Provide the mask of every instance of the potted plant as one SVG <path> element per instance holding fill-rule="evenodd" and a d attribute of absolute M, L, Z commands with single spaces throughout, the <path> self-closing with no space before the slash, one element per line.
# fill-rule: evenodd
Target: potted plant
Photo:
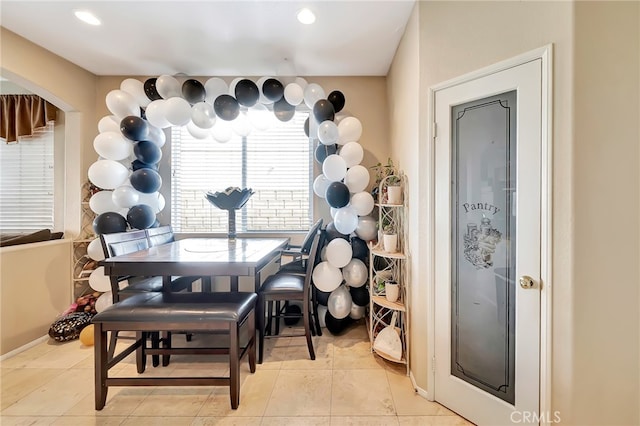
<path fill-rule="evenodd" d="M 399 284 L 393 279 L 388 279 L 385 283 L 385 295 L 386 299 L 390 302 L 395 302 L 398 300 L 399 296 Z"/>
<path fill-rule="evenodd" d="M 387 190 L 387 203 L 397 205 L 402 204 L 402 194 L 401 181 L 399 175 L 391 175 L 386 178 Z"/>
<path fill-rule="evenodd" d="M 393 253 L 397 252 L 397 248 L 398 236 L 396 231 L 393 226 L 394 225 L 388 224 L 383 225 L 383 245 L 384 251 L 389 253 Z"/>
<path fill-rule="evenodd" d="M 375 202 L 383 201 L 384 197 L 379 199 L 379 188 L 380 184 L 384 178 L 398 174 L 397 170 L 391 158 L 388 158 L 386 164 L 379 162 L 375 165 L 370 167 L 375 173 L 375 179 L 374 186 L 371 192 Z"/>

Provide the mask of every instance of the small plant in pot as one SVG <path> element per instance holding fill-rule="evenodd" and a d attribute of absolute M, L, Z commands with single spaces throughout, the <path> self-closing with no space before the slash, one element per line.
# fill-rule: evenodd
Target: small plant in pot
<path fill-rule="evenodd" d="M 397 246 L 398 238 L 397 233 L 394 228 L 391 224 L 387 224 L 383 226 L 383 247 L 385 251 L 389 253 L 393 253 L 397 252 Z"/>
<path fill-rule="evenodd" d="M 369 167 L 374 171 L 375 175 L 375 179 L 374 186 L 371 192 L 375 202 L 382 202 L 386 198 L 383 196 L 381 197 L 379 193 L 379 186 L 383 179 L 389 176 L 396 175 L 398 174 L 397 169 L 393 162 L 392 158 L 388 158 L 386 164 L 379 162 L 376 165 Z"/>
<path fill-rule="evenodd" d="M 393 279 L 390 279 L 385 282 L 385 295 L 386 299 L 390 302 L 396 302 L 399 298 L 399 286 L 397 282 Z"/>
<path fill-rule="evenodd" d="M 396 175 L 392 175 L 386 179 L 387 187 L 387 204 L 393 204 L 397 205 L 402 204 L 402 193 L 401 182 L 400 177 Z"/>

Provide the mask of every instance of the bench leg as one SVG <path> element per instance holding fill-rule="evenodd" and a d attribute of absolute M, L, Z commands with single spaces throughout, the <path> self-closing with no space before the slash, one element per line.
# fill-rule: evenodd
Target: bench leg
<path fill-rule="evenodd" d="M 230 326 L 230 345 L 229 352 L 230 374 L 230 397 L 232 409 L 237 409 L 239 404 L 240 384 L 239 351 L 239 323 L 235 323 Z"/>
<path fill-rule="evenodd" d="M 146 359 L 147 357 L 145 352 L 146 346 L 147 336 L 148 338 L 148 332 L 136 332 L 136 340 L 141 342 L 141 346 L 136 349 L 136 363 L 137 371 L 140 375 L 145 371 L 146 367 Z"/>
<path fill-rule="evenodd" d="M 165 349 L 169 349 L 171 348 L 171 344 L 172 334 L 171 332 L 162 332 L 162 336 L 163 348 Z M 170 362 L 170 355 L 166 354 L 162 354 L 162 366 L 168 366 Z"/>
<path fill-rule="evenodd" d="M 101 322 L 94 325 L 94 366 L 95 376 L 94 380 L 95 392 L 95 410 L 101 410 L 104 408 L 106 401 L 108 388 L 106 382 L 108 371 L 107 365 L 109 357 L 107 343 L 107 333 L 103 330 Z"/>
<path fill-rule="evenodd" d="M 160 334 L 161 333 L 153 331 L 155 332 L 150 332 L 151 343 L 151 347 L 154 349 L 159 349 L 160 341 Z M 153 367 L 158 367 L 160 364 L 160 356 L 156 354 L 152 355 L 152 363 Z"/>
<path fill-rule="evenodd" d="M 258 363 L 262 365 L 263 359 L 264 351 L 265 319 L 265 303 L 263 299 L 259 296 L 256 308 L 256 312 L 257 318 L 255 322 L 257 323 L 257 329 L 259 349 L 258 359 Z"/>
<path fill-rule="evenodd" d="M 248 353 L 249 365 L 251 373 L 255 373 L 256 369 L 256 326 L 255 309 L 249 315 L 247 321 L 248 323 L 250 340 L 249 340 L 247 349 Z"/>

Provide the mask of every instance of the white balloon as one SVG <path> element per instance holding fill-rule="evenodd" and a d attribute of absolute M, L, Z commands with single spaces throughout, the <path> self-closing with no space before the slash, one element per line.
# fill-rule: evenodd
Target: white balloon
<path fill-rule="evenodd" d="M 318 100 L 326 98 L 325 93 L 322 87 L 316 83 L 312 83 L 307 85 L 304 89 L 304 101 L 308 108 L 313 109 L 313 107 Z"/>
<path fill-rule="evenodd" d="M 140 193 L 132 187 L 127 185 L 122 185 L 115 189 L 112 193 L 112 200 L 114 204 L 120 208 L 130 208 L 135 205 L 139 204 L 139 197 Z"/>
<path fill-rule="evenodd" d="M 100 160 L 94 163 L 89 167 L 88 174 L 89 180 L 96 186 L 102 189 L 113 189 L 123 184 L 129 176 L 129 170 L 122 164 L 116 161 L 107 159 L 105 160 Z"/>
<path fill-rule="evenodd" d="M 123 136 L 121 132 L 116 132 L 108 131 L 110 132 L 99 133 L 94 139 L 93 146 L 96 152 L 102 157 L 106 159 L 118 161 L 123 160 L 131 156 L 133 152 L 133 144 Z"/>
<path fill-rule="evenodd" d="M 164 131 L 160 128 L 149 124 L 149 134 L 148 139 L 160 148 L 165 145 L 166 141 L 166 135 Z"/>
<path fill-rule="evenodd" d="M 339 133 L 338 144 L 343 145 L 349 142 L 354 141 L 358 141 L 362 134 L 362 127 L 361 123 L 357 118 L 353 117 L 347 117 L 339 123 L 338 128 Z"/>
<path fill-rule="evenodd" d="M 360 259 L 354 258 L 342 269 L 344 281 L 351 287 L 360 287 L 365 284 L 368 278 L 368 273 L 366 265 Z"/>
<path fill-rule="evenodd" d="M 89 201 L 89 206 L 92 211 L 97 215 L 108 212 L 118 211 L 118 208 L 113 201 L 112 197 L 113 191 L 99 191 L 92 195 Z"/>
<path fill-rule="evenodd" d="M 191 117 L 193 124 L 203 129 L 210 129 L 214 125 L 216 120 L 216 116 L 214 111 L 212 105 L 205 102 L 201 102 L 194 104 L 191 108 Z"/>
<path fill-rule="evenodd" d="M 336 154 L 330 154 L 324 161 L 322 165 L 323 173 L 328 180 L 332 182 L 341 181 L 345 177 L 347 170 L 346 164 L 343 158 Z"/>
<path fill-rule="evenodd" d="M 173 125 L 182 126 L 186 125 L 191 119 L 191 107 L 189 103 L 184 99 L 180 97 L 173 97 L 167 100 L 166 100 L 164 108 L 166 116 L 167 121 Z"/>
<path fill-rule="evenodd" d="M 350 312 L 349 317 L 355 320 L 356 320 L 360 319 L 364 317 L 366 312 L 366 307 L 364 306 L 360 306 L 354 303 L 353 302 L 351 308 Z"/>
<path fill-rule="evenodd" d="M 109 132 L 109 131 L 114 132 L 120 132 L 120 121 L 113 115 L 108 115 L 101 118 L 98 124 L 98 129 L 100 133 Z"/>
<path fill-rule="evenodd" d="M 148 122 L 152 125 L 161 129 L 171 126 L 171 123 L 167 120 L 166 115 L 166 101 L 161 99 L 152 101 L 147 107 L 145 111 L 146 118 Z"/>
<path fill-rule="evenodd" d="M 317 196 L 321 198 L 325 198 L 326 196 L 326 191 L 331 182 L 322 174 L 318 176 L 317 176 L 315 180 L 314 179 L 313 188 L 314 192 Z"/>
<path fill-rule="evenodd" d="M 361 145 L 357 142 L 349 142 L 340 148 L 339 155 L 344 158 L 346 164 L 348 168 L 352 167 L 361 163 L 364 157 L 364 151 Z"/>
<path fill-rule="evenodd" d="M 353 255 L 353 251 L 350 243 L 346 240 L 342 238 L 337 238 L 330 241 L 327 246 L 327 261 L 332 265 L 338 268 L 341 268 L 347 265 L 350 261 Z"/>
<path fill-rule="evenodd" d="M 344 180 L 345 185 L 348 187 L 351 193 L 357 193 L 365 190 L 369 184 L 370 176 L 369 172 L 365 166 L 359 165 L 355 165 L 347 170 Z"/>
<path fill-rule="evenodd" d="M 136 100 L 140 106 L 145 107 L 152 101 L 146 96 L 144 89 L 144 83 L 136 79 L 131 78 L 127 78 L 121 82 L 120 89 L 132 95 Z"/>
<path fill-rule="evenodd" d="M 213 104 L 214 101 L 219 95 L 228 93 L 228 86 L 226 82 L 220 78 L 214 77 L 207 80 L 204 85 L 206 93 L 205 101 L 210 104 Z"/>
<path fill-rule="evenodd" d="M 327 261 L 326 252 L 326 246 L 324 246 L 321 251 L 321 256 L 320 254 L 321 261 Z"/>
<path fill-rule="evenodd" d="M 234 78 L 229 85 L 228 94 L 233 97 L 235 98 L 235 90 L 237 83 L 244 79 L 244 77 L 236 77 L 238 78 Z"/>
<path fill-rule="evenodd" d="M 156 83 L 156 89 L 159 95 L 166 100 L 175 97 L 182 97 L 181 85 L 178 80 L 173 77 L 169 75 L 162 75 L 157 78 Z"/>
<path fill-rule="evenodd" d="M 244 137 L 248 136 L 251 132 L 252 128 L 246 114 L 241 112 L 231 123 L 231 127 L 236 134 L 240 136 Z"/>
<path fill-rule="evenodd" d="M 285 87 L 284 92 L 284 97 L 287 102 L 291 105 L 297 106 L 297 105 L 301 104 L 304 99 L 304 90 L 296 83 L 290 83 Z"/>
<path fill-rule="evenodd" d="M 210 136 L 211 132 L 207 129 L 204 129 L 196 125 L 191 121 L 187 124 L 187 130 L 190 134 L 192 136 L 196 139 L 205 139 Z"/>
<path fill-rule="evenodd" d="M 113 300 L 112 291 L 107 291 L 98 297 L 95 303 L 94 307 L 96 311 L 97 312 L 101 312 L 113 304 Z"/>
<path fill-rule="evenodd" d="M 100 261 L 105 259 L 105 255 L 101 243 L 99 236 L 93 240 L 88 244 L 87 249 L 87 255 L 92 259 L 96 261 Z"/>
<path fill-rule="evenodd" d="M 341 319 L 345 318 L 349 315 L 351 311 L 352 299 L 351 295 L 346 286 L 340 286 L 332 292 L 329 296 L 328 303 L 327 307 L 332 316 L 337 319 Z"/>
<path fill-rule="evenodd" d="M 266 106 L 260 103 L 257 104 L 249 108 L 247 112 L 247 117 L 250 123 L 256 130 L 263 131 L 267 130 L 273 125 L 273 121 L 274 115 L 268 110 Z"/>
<path fill-rule="evenodd" d="M 326 120 L 321 123 L 318 127 L 317 135 L 321 143 L 325 145 L 331 145 L 336 143 L 338 139 L 338 127 L 334 122 L 330 120 Z"/>
<path fill-rule="evenodd" d="M 338 209 L 335 215 L 334 220 L 334 225 L 337 231 L 344 235 L 348 235 L 355 231 L 358 225 L 358 216 L 355 210 L 351 206 L 347 206 Z"/>
<path fill-rule="evenodd" d="M 335 214 L 337 213 L 338 209 L 339 208 L 330 207 L 330 214 L 333 220 L 334 218 L 335 220 Z"/>
<path fill-rule="evenodd" d="M 375 220 L 370 216 L 363 216 L 358 218 L 358 223 L 355 232 L 358 237 L 365 241 L 369 241 L 373 240 L 377 238 L 377 225 Z"/>
<path fill-rule="evenodd" d="M 304 92 L 304 90 L 308 84 L 307 80 L 301 77 L 296 77 L 294 81 L 295 84 L 299 85 L 302 89 Z"/>
<path fill-rule="evenodd" d="M 323 261 L 316 265 L 313 271 L 312 276 L 314 284 L 320 291 L 331 292 L 340 286 L 343 279 L 341 271 L 332 265 L 327 261 Z"/>
<path fill-rule="evenodd" d="M 225 143 L 232 139 L 233 133 L 229 122 L 222 120 L 217 120 L 216 124 L 213 127 L 210 132 L 214 139 L 215 140 L 220 143 Z"/>
<path fill-rule="evenodd" d="M 103 265 L 91 272 L 89 279 L 89 284 L 92 289 L 96 291 L 103 292 L 110 291 L 111 289 L 110 277 L 104 274 L 105 269 Z"/>
<path fill-rule="evenodd" d="M 110 112 L 120 120 L 128 116 L 140 116 L 140 108 L 135 98 L 128 93 L 117 89 L 115 90 L 111 90 L 106 96 L 106 105 Z"/>
<path fill-rule="evenodd" d="M 370 193 L 364 191 L 353 194 L 351 198 L 350 204 L 356 212 L 358 216 L 366 216 L 372 212 L 375 204 L 373 197 Z"/>
<path fill-rule="evenodd" d="M 156 214 L 163 210 L 165 205 L 165 200 L 163 196 L 159 192 L 155 192 L 148 194 L 139 192 L 139 197 L 138 204 L 144 204 L 150 206 Z"/>
<path fill-rule="evenodd" d="M 318 305 L 317 310 L 318 308 L 319 321 L 321 329 L 322 328 L 326 328 L 326 314 L 328 310 L 327 306 L 322 305 Z"/>

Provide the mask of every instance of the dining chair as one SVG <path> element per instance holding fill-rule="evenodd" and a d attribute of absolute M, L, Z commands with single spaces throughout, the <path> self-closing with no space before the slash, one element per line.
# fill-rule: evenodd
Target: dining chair
<path fill-rule="evenodd" d="M 318 229 L 312 239 L 304 275 L 278 272 L 268 277 L 264 282 L 258 292 L 257 312 L 258 318 L 259 350 L 258 363 L 262 363 L 264 352 L 264 338 L 291 337 L 298 337 L 305 336 L 311 360 L 315 360 L 315 353 L 313 347 L 311 331 L 311 290 L 312 274 L 318 249 L 321 233 Z M 265 336 L 265 314 L 269 316 L 269 321 L 273 320 L 277 322 L 282 318 L 303 318 L 304 334 L 289 334 L 282 336 L 277 334 Z M 273 310 L 273 301 L 302 301 L 302 308 L 300 313 Z"/>
<path fill-rule="evenodd" d="M 293 260 L 280 265 L 279 271 L 286 272 L 295 273 L 303 275 L 306 273 L 306 260 L 308 259 L 313 239 L 321 228 L 323 224 L 323 219 L 321 218 L 314 223 L 310 228 L 303 241 L 300 245 L 290 245 L 282 251 L 281 255 L 284 257 L 289 257 Z"/>

